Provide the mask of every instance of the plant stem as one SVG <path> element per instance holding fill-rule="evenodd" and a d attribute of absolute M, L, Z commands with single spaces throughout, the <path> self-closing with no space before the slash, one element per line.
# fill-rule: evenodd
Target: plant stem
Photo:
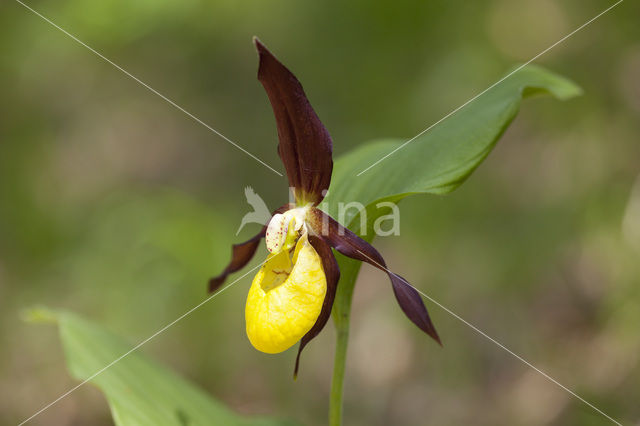
<path fill-rule="evenodd" d="M 337 292 L 332 314 L 334 324 L 336 328 L 336 342 L 333 373 L 330 397 L 329 414 L 329 426 L 342 426 L 343 400 L 343 389 L 345 374 L 350 321 L 350 314 L 352 298 L 356 279 L 360 269 L 361 263 L 357 261 L 352 260 L 340 255 L 337 258 L 340 265 L 341 273 L 341 277 Z"/>
<path fill-rule="evenodd" d="M 334 362 L 334 367 L 332 381 L 330 398 L 329 417 L 329 426 L 340 426 L 342 422 L 343 394 L 343 388 L 345 372 L 347 351 L 349 332 L 349 325 L 348 320 L 339 327 L 337 325 L 337 335 Z"/>

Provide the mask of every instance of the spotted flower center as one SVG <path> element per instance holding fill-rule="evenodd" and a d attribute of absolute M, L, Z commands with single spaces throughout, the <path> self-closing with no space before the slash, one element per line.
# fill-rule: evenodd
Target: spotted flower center
<path fill-rule="evenodd" d="M 305 222 L 305 217 L 310 207 L 301 207 L 289 210 L 284 213 L 275 214 L 270 221 L 267 227 L 265 238 L 267 249 L 270 253 L 276 254 L 283 250 L 289 250 L 294 247 L 300 236 L 306 234 L 307 230 Z"/>

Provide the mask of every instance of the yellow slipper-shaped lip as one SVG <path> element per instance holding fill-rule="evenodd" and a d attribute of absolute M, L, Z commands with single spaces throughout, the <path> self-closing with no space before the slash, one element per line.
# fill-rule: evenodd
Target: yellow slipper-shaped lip
<path fill-rule="evenodd" d="M 266 353 L 279 353 L 291 347 L 305 335 L 314 325 L 321 311 L 327 287 L 321 259 L 305 235 L 298 240 L 293 256 L 286 250 L 270 255 L 255 277 L 248 294 L 245 311 L 246 329 L 249 340 L 256 349 Z"/>

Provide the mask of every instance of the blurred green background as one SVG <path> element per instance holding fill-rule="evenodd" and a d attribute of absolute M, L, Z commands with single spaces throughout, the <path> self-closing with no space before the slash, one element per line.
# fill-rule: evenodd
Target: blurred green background
<path fill-rule="evenodd" d="M 249 210 L 242 190 L 249 184 L 274 208 L 287 199 L 286 182 L 12 0 L 0 4 L 0 377 L 0 424 L 16 424 L 76 384 L 68 375 L 55 328 L 24 324 L 21 311 L 37 304 L 77 311 L 136 344 L 206 297 L 206 281 L 227 263 L 230 244 L 256 232 L 257 224 L 234 236 L 241 217 Z M 640 424 L 640 143 L 640 4 L 628 0 L 536 61 L 578 82 L 586 95 L 566 103 L 547 98 L 529 99 L 493 153 L 462 188 L 447 197 L 417 196 L 402 203 L 401 235 L 378 240 L 377 245 L 391 267 L 421 289 L 624 424 Z M 497 80 L 514 64 L 526 61 L 613 3 L 608 1 L 548 0 L 344 2 L 155 0 L 46 0 L 27 3 L 49 18 L 280 171 L 275 124 L 267 98 L 256 79 L 257 59 L 250 38 L 257 34 L 300 78 L 314 107 L 333 136 L 336 156 L 379 136 L 410 138 Z M 393 299 L 385 275 L 365 266 L 356 289 L 346 385 L 345 416 L 346 425 L 604 425 L 610 422 L 430 302 L 426 302 L 445 345 L 440 349 L 405 319 Z M 244 334 L 244 302 L 250 281 L 247 277 L 142 348 L 143 352 L 171 367 L 241 413 L 287 416 L 308 425 L 325 424 L 333 354 L 332 326 L 306 349 L 298 381 L 291 380 L 295 349 L 274 357 L 253 350 Z M 112 425 L 103 395 L 86 385 L 33 420 L 33 425 Z"/>

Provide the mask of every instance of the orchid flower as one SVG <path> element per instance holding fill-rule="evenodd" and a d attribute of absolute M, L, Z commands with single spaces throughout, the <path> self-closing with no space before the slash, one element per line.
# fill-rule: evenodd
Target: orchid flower
<path fill-rule="evenodd" d="M 339 267 L 332 249 L 344 255 L 367 263 L 387 273 L 399 306 L 408 318 L 423 331 L 440 343 L 439 338 L 419 293 L 400 276 L 388 270 L 384 259 L 375 248 L 318 208 L 329 188 L 333 166 L 331 137 L 312 108 L 298 80 L 259 40 L 254 38 L 259 57 L 258 79 L 266 91 L 276 118 L 279 139 L 278 152 L 284 164 L 290 187 L 296 203 L 287 204 L 276 210 L 270 220 L 257 235 L 245 242 L 232 246 L 232 260 L 221 274 L 209 280 L 209 291 L 214 292 L 222 285 L 228 275 L 241 269 L 252 259 L 263 237 L 269 254 L 253 281 L 247 297 L 245 315 L 247 337 L 257 350 L 268 353 L 277 353 L 287 350 L 300 340 L 294 374 L 297 374 L 301 351 L 324 327 L 330 317 L 340 275 Z"/>

